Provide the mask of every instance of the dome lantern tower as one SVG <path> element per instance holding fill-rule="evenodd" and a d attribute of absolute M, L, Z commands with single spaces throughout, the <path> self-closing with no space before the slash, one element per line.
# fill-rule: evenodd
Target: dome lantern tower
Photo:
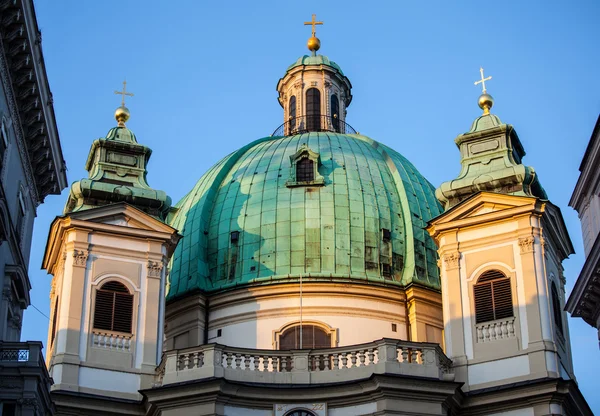
<path fill-rule="evenodd" d="M 284 110 L 284 123 L 281 131 L 276 134 L 285 136 L 312 131 L 330 131 L 342 133 L 354 133 L 353 129 L 345 123 L 346 109 L 350 104 L 352 98 L 350 81 L 343 73 L 340 67 L 326 56 L 317 53 L 321 45 L 320 41 L 316 36 L 315 26 L 324 24 L 320 21 L 316 21 L 316 15 L 312 14 L 312 21 L 304 23 L 312 26 L 312 35 L 307 44 L 308 48 L 311 52 L 311 56 L 305 55 L 301 57 L 287 69 L 286 74 L 278 81 L 277 88 L 279 95 L 278 101 Z"/>

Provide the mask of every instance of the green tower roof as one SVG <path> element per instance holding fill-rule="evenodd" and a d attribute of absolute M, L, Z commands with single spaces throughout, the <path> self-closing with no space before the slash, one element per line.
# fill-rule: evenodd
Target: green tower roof
<path fill-rule="evenodd" d="M 331 67 L 335 69 L 342 75 L 344 75 L 339 65 L 333 61 L 329 60 L 328 56 L 320 55 L 311 56 L 305 55 L 297 59 L 297 61 L 288 67 L 286 72 L 288 72 L 292 69 L 299 66 L 312 66 L 325 65 Z"/>
<path fill-rule="evenodd" d="M 196 185 L 176 206 L 168 221 L 183 236 L 171 260 L 168 300 L 199 290 L 210 292 L 251 284 L 268 284 L 293 281 L 301 276 L 310 280 L 343 281 L 350 279 L 379 284 L 403 286 L 414 282 L 438 289 L 440 285 L 435 244 L 424 229 L 428 221 L 443 212 L 435 197 L 433 186 L 399 153 L 365 136 L 322 132 L 313 132 L 289 137 L 269 137 L 257 140 L 224 158 L 203 175 Z M 290 179 L 294 156 L 304 149 L 314 157 L 318 155 L 318 177 L 313 186 L 292 186 Z"/>

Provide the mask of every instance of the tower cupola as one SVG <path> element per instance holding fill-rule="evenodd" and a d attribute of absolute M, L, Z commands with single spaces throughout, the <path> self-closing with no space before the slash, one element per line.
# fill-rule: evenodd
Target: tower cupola
<path fill-rule="evenodd" d="M 296 62 L 289 66 L 285 74 L 277 83 L 278 99 L 280 104 L 284 110 L 284 123 L 273 135 L 290 135 L 313 131 L 330 131 L 342 133 L 356 133 L 353 129 L 345 123 L 346 117 L 346 109 L 350 105 L 352 98 L 351 90 L 352 86 L 340 67 L 326 56 L 317 54 L 322 42 L 316 37 L 315 26 L 324 24 L 316 21 L 316 17 L 313 13 L 312 20 L 304 25 L 312 25 L 312 35 L 307 44 L 311 54 L 298 58 Z"/>

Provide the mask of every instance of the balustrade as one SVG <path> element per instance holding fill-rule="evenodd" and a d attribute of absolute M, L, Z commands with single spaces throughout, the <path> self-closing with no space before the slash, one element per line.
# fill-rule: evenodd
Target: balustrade
<path fill-rule="evenodd" d="M 482 343 L 491 342 L 502 339 L 514 338 L 516 336 L 515 332 L 514 323 L 515 317 L 510 317 L 510 318 L 488 322 L 481 323 L 476 325 L 477 343 Z"/>
<path fill-rule="evenodd" d="M 121 351 L 128 352 L 131 350 L 131 341 L 132 337 L 131 335 L 106 332 L 103 332 L 94 330 L 92 333 L 93 339 L 93 346 L 95 347 Z"/>
<path fill-rule="evenodd" d="M 452 363 L 443 353 L 439 345 L 428 343 L 415 343 L 388 339 L 384 339 L 373 343 L 329 349 L 277 351 L 271 350 L 245 349 L 212 344 L 181 350 L 176 350 L 165 353 L 163 360 L 157 370 L 156 384 L 161 384 L 210 377 L 221 377 L 241 381 L 255 381 L 275 383 L 294 382 L 306 383 L 360 379 L 375 373 L 392 373 L 441 378 L 447 378 Z"/>

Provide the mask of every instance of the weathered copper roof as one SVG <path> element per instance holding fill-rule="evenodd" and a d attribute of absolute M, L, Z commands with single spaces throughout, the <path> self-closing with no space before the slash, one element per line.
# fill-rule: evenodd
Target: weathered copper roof
<path fill-rule="evenodd" d="M 399 153 L 365 136 L 324 132 L 312 132 L 288 137 L 267 137 L 256 141 L 225 157 L 202 176 L 194 188 L 176 206 L 168 221 L 183 236 L 171 260 L 168 299 L 176 298 L 197 290 L 214 291 L 250 284 L 270 284 L 299 278 L 337 281 L 350 279 L 400 286 L 416 283 L 440 289 L 436 247 L 424 228 L 428 221 L 443 212 L 434 195 L 434 187 Z M 322 186 L 287 186 L 292 164 L 290 157 L 305 147 L 320 155 L 318 173 L 325 180 Z M 389 243 L 383 235 L 382 228 L 390 231 Z M 389 264 L 391 268 L 384 270 L 383 264 Z"/>

